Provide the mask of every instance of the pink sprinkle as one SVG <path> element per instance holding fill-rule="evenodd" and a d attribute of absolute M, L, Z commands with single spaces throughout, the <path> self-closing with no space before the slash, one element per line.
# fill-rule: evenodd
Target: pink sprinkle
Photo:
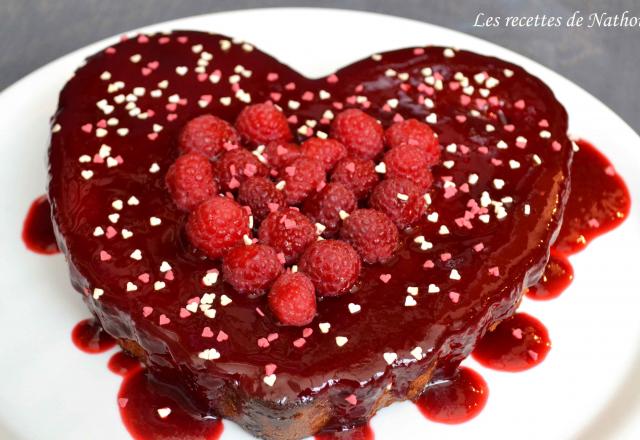
<path fill-rule="evenodd" d="M 199 73 L 197 76 L 198 81 L 201 82 L 205 82 L 208 77 L 207 73 Z"/>
<path fill-rule="evenodd" d="M 111 226 L 108 226 L 105 234 L 108 239 L 110 239 L 117 235 L 117 233 L 116 229 Z"/>
<path fill-rule="evenodd" d="M 187 317 L 191 316 L 191 312 L 190 312 L 185 308 L 181 308 L 179 313 L 179 317 L 182 318 L 187 318 Z"/>
<path fill-rule="evenodd" d="M 537 361 L 539 356 L 538 353 L 532 350 L 528 350 L 528 355 L 535 361 Z"/>
<path fill-rule="evenodd" d="M 498 266 L 495 266 L 488 269 L 489 274 L 497 277 L 501 275 L 500 274 Z"/>
<path fill-rule="evenodd" d="M 267 336 L 267 340 L 270 342 L 272 342 L 278 339 L 279 336 L 278 333 L 272 333 Z"/>
<path fill-rule="evenodd" d="M 177 40 L 178 42 L 183 44 L 187 43 L 188 39 L 188 37 L 186 36 L 181 36 L 177 38 Z"/>
<path fill-rule="evenodd" d="M 266 376 L 270 376 L 272 374 L 276 371 L 277 367 L 275 364 L 270 363 L 270 364 L 265 365 L 265 374 Z"/>
<path fill-rule="evenodd" d="M 479 243 L 475 245 L 474 244 L 473 249 L 477 252 L 479 252 L 483 250 L 484 249 L 484 245 L 483 243 Z"/>
<path fill-rule="evenodd" d="M 423 48 L 414 48 L 413 53 L 415 55 L 421 55 L 425 52 Z"/>
<path fill-rule="evenodd" d="M 147 68 L 148 67 L 153 70 L 157 69 L 159 66 L 159 61 L 155 60 L 157 61 L 152 61 L 147 64 Z"/>
<path fill-rule="evenodd" d="M 396 113 L 393 118 L 393 121 L 396 122 L 400 122 L 404 121 L 404 117 L 398 113 Z"/>
<path fill-rule="evenodd" d="M 356 405 L 357 403 L 357 397 L 353 394 L 352 394 L 345 398 L 345 402 L 346 401 L 352 405 Z"/>
<path fill-rule="evenodd" d="M 194 298 L 190 298 L 187 302 L 187 304 L 191 304 L 194 303 L 199 304 L 200 302 L 200 298 L 198 297 L 192 297 Z"/>
<path fill-rule="evenodd" d="M 128 398 L 118 398 L 118 404 L 121 408 L 125 408 L 128 402 Z"/>
<path fill-rule="evenodd" d="M 549 126 L 549 124 L 547 120 L 545 119 L 543 119 L 539 121 L 538 125 L 542 128 L 548 128 Z"/>
<path fill-rule="evenodd" d="M 291 91 L 291 90 L 295 90 L 296 86 L 296 84 L 292 82 L 290 82 L 285 85 L 285 89 Z"/>
<path fill-rule="evenodd" d="M 446 186 L 444 190 L 444 198 L 447 199 L 453 197 L 458 191 L 456 187 L 454 186 Z"/>
<path fill-rule="evenodd" d="M 218 342 L 222 342 L 228 340 L 229 337 L 228 336 L 224 331 L 220 330 L 216 338 Z"/>
<path fill-rule="evenodd" d="M 270 346 L 269 341 L 265 338 L 262 338 L 258 339 L 257 343 L 260 348 L 266 348 Z"/>
<path fill-rule="evenodd" d="M 561 144 L 557 141 L 554 140 L 552 143 L 552 147 L 553 151 L 560 151 L 561 149 Z"/>
<path fill-rule="evenodd" d="M 525 108 L 525 101 L 521 99 L 514 103 L 514 107 L 521 110 Z"/>
<path fill-rule="evenodd" d="M 459 302 L 460 294 L 456 292 L 451 291 L 448 295 L 450 299 L 453 303 L 457 303 Z"/>
<path fill-rule="evenodd" d="M 147 273 L 143 273 L 139 275 L 138 278 L 141 282 L 145 283 L 145 284 L 149 282 L 150 278 L 150 275 Z"/>
<path fill-rule="evenodd" d="M 294 176 L 295 174 L 296 169 L 295 166 L 289 166 L 285 168 L 285 171 L 288 176 Z"/>
<path fill-rule="evenodd" d="M 101 128 L 105 128 L 107 127 L 107 123 L 105 119 L 100 119 L 96 124 L 97 127 Z"/>
<path fill-rule="evenodd" d="M 444 262 L 445 262 L 451 259 L 452 257 L 453 256 L 449 253 L 442 253 L 440 256 L 441 260 Z"/>
<path fill-rule="evenodd" d="M 177 119 L 178 115 L 174 113 L 169 113 L 166 118 L 168 122 L 175 121 L 173 120 Z"/>
<path fill-rule="evenodd" d="M 515 143 L 518 148 L 525 148 L 527 144 L 528 143 L 524 140 L 520 140 L 522 139 L 518 140 L 517 139 L 516 143 Z"/>
<path fill-rule="evenodd" d="M 606 174 L 610 176 L 614 176 L 616 174 L 615 170 L 613 166 L 610 165 L 605 168 L 605 174 Z"/>
<path fill-rule="evenodd" d="M 204 327 L 201 336 L 207 338 L 211 338 L 215 335 L 214 334 L 210 328 L 210 327 L 206 326 L 208 327 Z"/>
<path fill-rule="evenodd" d="M 276 255 L 279 262 L 284 265 L 286 262 L 285 256 L 284 253 L 280 252 Z"/>
<path fill-rule="evenodd" d="M 284 225 L 286 230 L 296 227 L 297 223 L 295 221 L 285 217 L 284 220 Z"/>
<path fill-rule="evenodd" d="M 503 126 L 504 130 L 508 132 L 513 132 L 515 130 L 515 126 L 512 124 L 508 124 Z"/>
<path fill-rule="evenodd" d="M 593 228 L 598 228 L 600 225 L 599 221 L 597 219 L 593 218 L 592 218 L 588 220 L 588 226 L 592 227 Z"/>
<path fill-rule="evenodd" d="M 163 45 L 169 43 L 170 39 L 169 37 L 162 37 L 158 39 L 159 43 L 159 44 Z"/>
<path fill-rule="evenodd" d="M 331 84 L 338 82 L 338 78 L 337 75 L 333 74 L 331 74 L 331 75 L 327 77 L 327 82 Z"/>
<path fill-rule="evenodd" d="M 107 252 L 103 250 L 103 251 L 100 252 L 100 260 L 103 261 L 107 261 L 111 259 L 111 255 Z"/>
<path fill-rule="evenodd" d="M 164 277 L 167 281 L 171 281 L 174 280 L 174 274 L 172 270 L 170 270 L 166 272 Z"/>
<path fill-rule="evenodd" d="M 87 133 L 91 133 L 93 128 L 92 124 L 88 123 L 86 124 L 84 124 L 81 128 L 83 132 Z"/>
<path fill-rule="evenodd" d="M 386 284 L 387 283 L 388 283 L 391 278 L 391 274 L 381 274 L 380 277 L 379 277 L 382 282 Z"/>
<path fill-rule="evenodd" d="M 228 186 L 230 189 L 234 189 L 240 187 L 240 182 L 234 177 L 233 176 L 229 182 L 228 181 Z"/>
<path fill-rule="evenodd" d="M 138 36 L 137 42 L 143 44 L 147 43 L 149 42 L 149 38 L 146 35 L 142 34 Z"/>
<path fill-rule="evenodd" d="M 177 104 L 175 103 L 169 103 L 165 105 L 165 108 L 169 111 L 175 111 L 177 108 Z"/>
<path fill-rule="evenodd" d="M 154 309 L 152 307 L 148 306 L 144 306 L 142 310 L 143 310 L 143 315 L 145 318 L 152 314 Z"/>
<path fill-rule="evenodd" d="M 116 49 L 114 47 L 110 47 L 105 50 L 106 55 L 107 54 L 114 54 L 116 53 Z"/>
<path fill-rule="evenodd" d="M 435 265 L 433 261 L 429 259 L 430 260 L 426 260 L 423 264 L 423 268 L 428 269 L 433 268 Z"/>
<path fill-rule="evenodd" d="M 288 117 L 287 120 L 290 124 L 297 124 L 298 120 L 298 119 L 297 115 L 292 115 Z"/>
<path fill-rule="evenodd" d="M 494 166 L 501 166 L 503 162 L 502 161 L 502 160 L 495 158 L 493 158 L 492 157 L 491 162 Z"/>
<path fill-rule="evenodd" d="M 275 92 L 271 92 L 270 95 L 271 100 L 275 102 L 279 102 L 281 98 L 281 93 Z"/>
<path fill-rule="evenodd" d="M 314 330 L 310 328 L 306 328 L 304 329 L 303 330 L 302 335 L 305 339 L 306 338 L 312 335 L 313 331 Z"/>
<path fill-rule="evenodd" d="M 305 101 L 309 101 L 313 100 L 314 96 L 313 92 L 307 91 L 305 92 L 304 92 L 301 98 L 301 99 Z"/>
<path fill-rule="evenodd" d="M 517 339 L 521 340 L 523 337 L 523 333 L 521 329 L 520 328 L 516 328 L 512 330 L 512 336 Z"/>
<path fill-rule="evenodd" d="M 170 323 L 170 319 L 164 314 L 161 314 L 159 318 L 159 325 L 161 325 L 162 326 Z"/>
<path fill-rule="evenodd" d="M 256 312 L 259 316 L 264 317 L 265 315 L 259 307 L 256 307 Z"/>
<path fill-rule="evenodd" d="M 293 343 L 293 344 L 296 348 L 300 348 L 305 345 L 306 341 L 304 338 L 297 338 Z"/>
<path fill-rule="evenodd" d="M 158 133 L 152 132 L 147 134 L 147 138 L 152 141 L 156 140 L 158 137 Z"/>
<path fill-rule="evenodd" d="M 277 80 L 279 76 L 278 73 L 275 73 L 271 72 L 267 74 L 267 80 L 271 82 L 275 81 Z"/>
<path fill-rule="evenodd" d="M 449 88 L 453 91 L 455 91 L 459 89 L 460 87 L 460 83 L 458 82 L 450 82 L 449 84 Z"/>
<path fill-rule="evenodd" d="M 456 115 L 456 117 L 455 117 L 458 122 L 462 123 L 466 122 L 467 118 L 465 115 Z"/>
<path fill-rule="evenodd" d="M 466 106 L 471 102 L 471 98 L 469 96 L 465 95 L 461 95 L 460 97 L 460 101 L 461 105 Z"/>
<path fill-rule="evenodd" d="M 478 152 L 480 152 L 482 154 L 487 154 L 489 150 L 488 151 L 488 147 L 484 146 L 480 146 L 482 147 L 478 147 Z"/>

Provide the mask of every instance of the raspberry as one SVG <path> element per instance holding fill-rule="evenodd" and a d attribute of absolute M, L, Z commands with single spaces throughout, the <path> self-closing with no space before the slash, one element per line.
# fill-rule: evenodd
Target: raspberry
<path fill-rule="evenodd" d="M 240 148 L 236 148 L 223 154 L 216 165 L 216 173 L 219 184 L 224 191 L 235 190 L 248 178 L 256 176 L 264 176 L 268 175 L 268 170 L 250 151 Z"/>
<path fill-rule="evenodd" d="M 294 326 L 303 326 L 309 324 L 313 319 L 316 313 L 317 308 L 316 303 L 315 291 L 312 281 L 305 275 L 298 272 L 294 273 L 288 272 L 281 275 L 275 282 L 268 294 L 268 301 L 271 311 L 282 324 Z"/>
<path fill-rule="evenodd" d="M 275 280 L 284 270 L 282 263 L 278 259 L 277 252 L 271 247 L 259 244 L 245 246 L 240 246 L 233 249 L 224 257 L 222 267 L 224 280 L 229 283 L 237 292 L 256 295 L 263 295 Z"/>
<path fill-rule="evenodd" d="M 216 196 L 202 203 L 190 214 L 186 226 L 187 235 L 193 245 L 206 254 L 209 258 L 216 259 L 221 257 L 232 248 L 243 242 L 243 236 L 249 234 L 248 216 L 244 209 L 234 201 L 226 197 Z"/>
<path fill-rule="evenodd" d="M 267 178 L 263 177 L 253 177 L 246 180 L 240 187 L 238 195 L 238 201 L 242 204 L 250 207 L 252 214 L 258 221 L 262 221 L 270 212 L 284 208 L 286 205 L 284 193 L 276 189 L 274 183 Z"/>
<path fill-rule="evenodd" d="M 352 191 L 358 199 L 367 197 L 380 178 L 375 170 L 375 165 L 373 161 L 354 158 L 346 158 L 337 163 L 331 177 L 331 181 L 340 183 Z"/>
<path fill-rule="evenodd" d="M 415 224 L 425 212 L 425 201 L 421 193 L 416 185 L 408 179 L 400 178 L 390 178 L 382 181 L 375 187 L 369 200 L 369 204 L 371 208 L 376 209 L 388 215 L 401 230 Z"/>
<path fill-rule="evenodd" d="M 316 236 L 314 224 L 305 216 L 298 211 L 292 208 L 270 213 L 261 224 L 258 232 L 260 241 L 265 244 L 270 245 L 278 251 L 283 253 L 287 263 L 295 262 L 306 248 L 310 244 L 316 240 Z"/>
<path fill-rule="evenodd" d="M 386 178 L 392 178 L 396 177 L 407 178 L 417 185 L 420 191 L 425 192 L 431 185 L 433 181 L 432 175 L 429 169 L 430 164 L 426 155 L 419 147 L 407 144 L 403 144 L 387 152 L 384 157 L 384 162 L 386 166 Z"/>
<path fill-rule="evenodd" d="M 384 263 L 390 260 L 393 256 L 399 245 L 399 236 L 397 228 L 389 217 L 385 214 L 379 211 L 372 209 L 360 209 L 353 212 L 343 223 L 340 233 L 340 237 L 351 244 L 366 263 Z"/>
<path fill-rule="evenodd" d="M 355 250 L 348 244 L 342 241 L 332 240 L 324 240 L 312 244 L 301 257 L 299 265 L 301 271 L 309 276 L 315 287 L 318 295 L 331 296 L 337 296 L 348 292 L 358 280 L 361 268 L 360 258 Z"/>
<path fill-rule="evenodd" d="M 300 157 L 290 165 L 284 168 L 284 173 L 283 177 L 285 182 L 284 192 L 288 204 L 295 205 L 304 201 L 307 197 L 321 188 L 325 181 L 325 172 L 321 162 L 305 157 Z"/>
<path fill-rule="evenodd" d="M 218 192 L 218 187 L 214 179 L 212 167 L 208 159 L 204 156 L 198 153 L 188 153 L 181 156 L 170 166 L 165 177 L 165 182 L 174 202 L 181 210 L 188 211 L 193 209 L 202 202 L 208 199 Z"/>
<path fill-rule="evenodd" d="M 256 145 L 263 144 L 273 141 L 287 141 L 292 139 L 292 135 L 285 115 L 271 103 L 267 102 L 247 106 L 241 111 L 236 120 L 236 128 L 246 140 Z"/>
<path fill-rule="evenodd" d="M 295 144 L 287 142 L 271 142 L 266 145 L 263 155 L 270 167 L 274 169 L 279 170 L 289 165 L 301 155 L 300 148 Z"/>
<path fill-rule="evenodd" d="M 428 164 L 432 165 L 438 162 L 440 155 L 440 150 L 437 138 L 434 133 L 428 125 L 415 119 L 409 119 L 404 121 L 395 123 L 388 128 L 385 133 L 385 138 L 387 143 L 390 148 L 394 148 L 406 144 L 416 146 L 423 150 L 427 156 Z"/>
<path fill-rule="evenodd" d="M 331 136 L 345 145 L 350 155 L 364 159 L 374 159 L 383 149 L 383 129 L 376 119 L 357 109 L 348 109 L 338 114 L 335 118 L 331 126 Z"/>
<path fill-rule="evenodd" d="M 194 118 L 187 123 L 182 130 L 179 136 L 178 142 L 179 148 L 182 152 L 198 152 L 206 156 L 210 159 L 213 159 L 223 152 L 225 145 L 232 144 L 238 144 L 240 140 L 237 132 L 231 124 L 215 116 L 207 114 Z"/>
<path fill-rule="evenodd" d="M 332 139 L 311 138 L 301 144 L 301 150 L 303 155 L 313 159 L 322 163 L 326 172 L 330 171 L 335 167 L 336 163 L 347 156 L 347 151 L 344 145 L 337 141 Z"/>
<path fill-rule="evenodd" d="M 324 236 L 332 236 L 337 232 L 341 219 L 341 211 L 348 213 L 357 208 L 357 201 L 353 192 L 340 183 L 334 182 L 328 184 L 320 191 L 306 200 L 303 207 L 303 211 L 315 222 L 319 223 L 325 226 Z"/>

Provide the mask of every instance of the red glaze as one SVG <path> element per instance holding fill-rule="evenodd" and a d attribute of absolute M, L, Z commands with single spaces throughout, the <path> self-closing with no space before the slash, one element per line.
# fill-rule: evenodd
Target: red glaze
<path fill-rule="evenodd" d="M 76 347 L 87 353 L 94 354 L 105 352 L 115 346 L 116 342 L 103 328 L 95 319 L 87 319 L 78 323 L 72 330 L 72 340 Z"/>
<path fill-rule="evenodd" d="M 128 431 L 135 440 L 217 440 L 222 435 L 223 425 L 219 419 L 212 418 L 204 419 L 200 416 L 196 416 L 194 412 L 185 410 L 175 397 L 175 390 L 165 388 L 158 384 L 151 381 L 145 369 L 138 368 L 125 377 L 118 394 L 118 403 L 122 419 Z M 172 411 L 167 417 L 161 418 L 157 410 L 168 408 Z"/>
<path fill-rule="evenodd" d="M 594 238 L 614 228 L 624 221 L 629 212 L 631 202 L 628 190 L 622 178 L 617 174 L 608 159 L 587 141 L 581 140 L 576 142 L 580 150 L 575 153 L 571 170 L 571 193 L 565 209 L 564 219 L 560 233 L 554 245 L 556 250 L 567 255 L 580 251 Z"/>
<path fill-rule="evenodd" d="M 31 205 L 23 224 L 22 239 L 28 249 L 33 252 L 40 254 L 49 255 L 58 253 L 59 251 L 54 233 L 51 217 L 51 211 L 49 202 L 45 194 L 37 198 Z"/>
<path fill-rule="evenodd" d="M 335 404 L 326 430 L 365 422 L 365 416 L 353 421 L 353 414 L 368 414 L 388 384 L 394 398 L 405 398 L 409 384 L 437 360 L 438 370 L 453 370 L 470 351 L 475 338 L 492 323 L 512 315 L 525 287 L 534 283 L 544 267 L 550 243 L 559 224 L 572 152 L 566 134 L 567 114 L 542 83 L 514 65 L 467 52 L 458 52 L 451 59 L 442 48 L 406 49 L 383 54 L 381 62 L 369 58 L 337 71 L 337 78 L 306 79 L 264 53 L 235 44 L 226 52 L 225 37 L 195 32 L 184 32 L 127 41 L 93 56 L 62 91 L 50 153 L 50 196 L 54 202 L 54 218 L 72 265 L 72 281 L 77 290 L 95 293 L 84 298 L 110 334 L 140 343 L 149 356 L 150 373 L 184 393 L 202 415 L 218 412 L 216 393 L 225 392 L 232 370 L 233 382 L 241 397 L 293 402 L 315 398 L 319 389 Z M 321 121 L 326 110 L 357 105 L 359 96 L 366 96 L 367 111 L 387 127 L 398 117 L 425 119 L 432 112 L 423 102 L 428 97 L 436 103 L 433 127 L 443 147 L 454 143 L 459 147 L 443 150 L 442 160 L 454 166 L 434 166 L 430 211 L 440 214 L 437 223 L 423 221 L 411 231 L 403 232 L 398 256 L 385 266 L 366 266 L 356 292 L 318 303 L 318 315 L 302 339 L 300 329 L 279 327 L 262 299 L 245 298 L 225 284 L 203 285 L 205 273 L 220 266 L 196 253 L 183 238 L 185 215 L 172 204 L 163 182 L 164 174 L 177 155 L 175 139 L 186 121 L 207 111 L 232 122 L 245 104 L 234 98 L 227 107 L 218 98 L 236 95 L 238 86 L 256 102 L 275 99 L 283 108 L 299 141 L 305 140 L 299 129 L 302 121 L 319 121 L 312 129 L 327 132 L 329 121 Z M 183 77 L 178 66 L 196 66 L 193 46 L 201 44 L 211 53 L 224 77 L 219 83 L 190 71 Z M 461 72 L 473 83 L 474 75 L 485 72 L 500 80 L 486 98 L 464 96 L 453 74 Z M 182 311 L 194 296 L 199 298 L 205 292 L 215 292 L 216 319 Z M 490 191 L 493 201 L 505 200 L 507 215 L 499 220 L 492 204 L 484 208 L 490 220 L 481 223 L 482 208 L 467 217 L 470 201 L 480 202 L 482 191 Z M 148 119 L 135 119 L 112 95 L 132 93 L 133 87 L 144 87 L 146 94 L 135 101 Z M 108 118 L 118 118 L 121 133 L 109 125 L 95 104 L 106 98 L 115 109 Z M 232 86 L 228 76 L 239 63 L 253 73 Z M 263 381 L 266 363 L 277 363 L 277 379 L 272 386 Z M 421 286 L 414 306 L 405 306 L 408 286 Z M 149 96 L 165 78 L 171 80 L 160 101 Z M 413 240 L 421 235 L 433 242 L 433 247 L 422 252 Z M 213 347 L 220 359 L 204 361 L 198 354 Z M 112 167 L 100 156 L 102 144 L 109 144 Z M 391 351 L 399 356 L 391 369 L 381 354 Z M 126 89 L 108 94 L 109 84 L 124 80 Z M 408 75 L 408 81 L 386 74 L 388 66 Z M 357 397 L 356 408 L 344 404 L 345 392 Z M 171 277 L 160 270 L 162 260 L 171 263 Z M 358 314 L 347 313 L 349 302 L 362 306 Z M 319 332 L 320 322 L 331 322 L 329 334 Z M 387 100 L 401 98 L 396 109 L 388 110 Z M 332 99 L 319 100 L 317 90 L 327 91 Z M 428 293 L 424 287 L 433 282 L 440 293 Z M 417 363 L 413 348 L 421 346 L 423 355 Z M 345 336 L 349 343 L 340 347 L 334 337 Z M 250 420 L 250 405 L 237 418 Z M 441 90 L 426 85 L 430 82 L 444 81 Z M 142 260 L 129 257 L 135 249 L 142 251 Z M 117 212 L 112 203 L 122 200 L 125 208 Z M 287 104 L 292 99 L 301 105 L 294 112 Z M 476 184 L 467 185 L 472 173 L 480 176 Z M 424 79 L 425 66 L 437 74 Z M 449 234 L 439 234 L 439 226 L 447 224 Z M 163 126 L 159 134 L 153 131 L 154 122 Z M 80 160 L 88 155 L 94 159 L 90 164 Z M 141 203 L 128 205 L 132 195 Z M 124 228 L 135 235 L 123 238 Z M 522 146 L 517 136 L 530 140 Z M 96 299 L 95 288 L 105 292 Z M 502 140 L 509 148 L 495 147 Z M 501 190 L 495 179 L 505 180 Z M 220 303 L 225 294 L 232 302 Z M 301 98 L 311 92 L 311 102 Z M 108 233 L 95 234 L 99 226 Z M 110 259 L 101 261 L 102 250 Z M 163 223 L 150 223 L 157 216 Z M 278 339 L 265 339 L 276 332 Z M 455 191 L 444 183 L 455 183 Z"/>
<path fill-rule="evenodd" d="M 374 433 L 369 424 L 365 424 L 350 429 L 345 431 L 334 432 L 328 433 L 320 433 L 315 436 L 315 440 L 374 440 L 375 436 Z"/>
<path fill-rule="evenodd" d="M 551 347 L 551 343 L 546 329 L 542 323 L 531 316 L 524 313 L 516 313 L 515 315 L 503 321 L 492 331 L 487 333 L 477 344 L 472 355 L 481 364 L 486 367 L 498 370 L 515 372 L 530 369 L 543 361 Z"/>
<path fill-rule="evenodd" d="M 487 402 L 489 391 L 485 380 L 475 371 L 467 367 L 460 367 L 450 379 L 433 382 L 415 403 L 425 417 L 435 422 L 451 424 L 457 424 L 465 422 L 477 416 L 482 410 Z"/>
<path fill-rule="evenodd" d="M 141 366 L 140 362 L 135 358 L 129 355 L 123 351 L 118 351 L 109 359 L 108 366 L 109 370 L 116 374 L 123 376 L 126 376 L 133 371 L 139 369 Z"/>
<path fill-rule="evenodd" d="M 567 258 L 558 252 L 552 254 L 546 266 L 541 279 L 534 285 L 529 288 L 526 293 L 526 297 L 536 300 L 548 300 L 558 297 L 571 283 L 573 279 L 573 269 Z"/>

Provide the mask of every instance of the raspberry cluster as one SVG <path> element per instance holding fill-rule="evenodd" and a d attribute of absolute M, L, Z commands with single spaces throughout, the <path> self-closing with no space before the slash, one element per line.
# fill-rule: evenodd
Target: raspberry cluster
<path fill-rule="evenodd" d="M 269 307 L 277 320 L 284 325 L 303 326 L 312 321 L 316 313 L 317 299 L 349 293 L 358 281 L 362 264 L 385 264 L 393 259 L 400 243 L 400 231 L 418 223 L 425 213 L 425 195 L 433 181 L 430 169 L 440 158 L 440 150 L 436 136 L 427 124 L 412 119 L 394 123 L 385 131 L 378 121 L 361 110 L 349 109 L 337 114 L 332 124 L 330 138 L 310 137 L 300 145 L 296 144 L 284 113 L 271 102 L 246 106 L 239 114 L 234 126 L 213 115 L 198 116 L 185 125 L 177 141 L 182 154 L 169 169 L 165 178 L 168 191 L 178 209 L 189 212 L 185 228 L 190 243 L 210 259 L 221 261 L 223 280 L 240 293 L 254 297 L 267 294 Z"/>

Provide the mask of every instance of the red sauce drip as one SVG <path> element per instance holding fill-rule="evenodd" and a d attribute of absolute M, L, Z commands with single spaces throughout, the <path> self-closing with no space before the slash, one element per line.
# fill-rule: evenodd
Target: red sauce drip
<path fill-rule="evenodd" d="M 577 144 L 580 149 L 574 156 L 571 172 L 571 193 L 565 209 L 563 224 L 555 245 L 555 249 L 567 255 L 580 251 L 594 238 L 618 226 L 628 215 L 630 208 L 630 196 L 624 181 L 615 172 L 610 162 L 593 145 L 581 139 Z"/>
<path fill-rule="evenodd" d="M 540 321 L 525 313 L 517 313 L 511 317 L 503 321 L 491 332 L 486 333 L 476 346 L 472 355 L 483 366 L 497 370 L 514 372 L 526 370 L 535 366 L 543 361 L 551 347 L 551 343 L 546 328 Z"/>
<path fill-rule="evenodd" d="M 542 278 L 535 285 L 530 287 L 526 293 L 527 297 L 536 300 L 549 300 L 557 297 L 569 286 L 573 279 L 573 269 L 566 257 L 558 253 L 553 252 L 545 268 Z"/>
<path fill-rule="evenodd" d="M 53 229 L 50 205 L 47 197 L 43 195 L 37 198 L 31 205 L 23 224 L 22 239 L 28 249 L 33 252 L 45 255 L 57 254 L 59 251 Z"/>
<path fill-rule="evenodd" d="M 488 387 L 484 379 L 475 371 L 466 367 L 460 367 L 450 379 L 431 384 L 415 403 L 425 417 L 436 422 L 451 424 L 457 424 L 465 422 L 477 416 L 483 409 L 488 398 Z"/>
<path fill-rule="evenodd" d="M 105 352 L 115 346 L 116 342 L 110 335 L 106 333 L 100 324 L 94 319 L 88 319 L 80 322 L 72 329 L 72 340 L 77 348 L 87 353 L 94 354 Z"/>
<path fill-rule="evenodd" d="M 137 368 L 125 377 L 118 394 L 118 402 L 122 419 L 127 429 L 133 438 L 137 440 L 214 440 L 219 439 L 223 429 L 223 425 L 220 419 L 204 419 L 198 415 L 194 415 L 182 408 L 172 396 L 176 392 L 168 390 L 149 379 L 145 369 Z M 171 412 L 163 418 L 159 415 L 158 411 L 169 407 Z"/>
<path fill-rule="evenodd" d="M 125 351 L 121 351 L 114 354 L 109 360 L 108 365 L 109 370 L 118 375 L 125 376 L 137 369 L 141 367 L 140 362 L 135 358 L 129 355 Z"/>

